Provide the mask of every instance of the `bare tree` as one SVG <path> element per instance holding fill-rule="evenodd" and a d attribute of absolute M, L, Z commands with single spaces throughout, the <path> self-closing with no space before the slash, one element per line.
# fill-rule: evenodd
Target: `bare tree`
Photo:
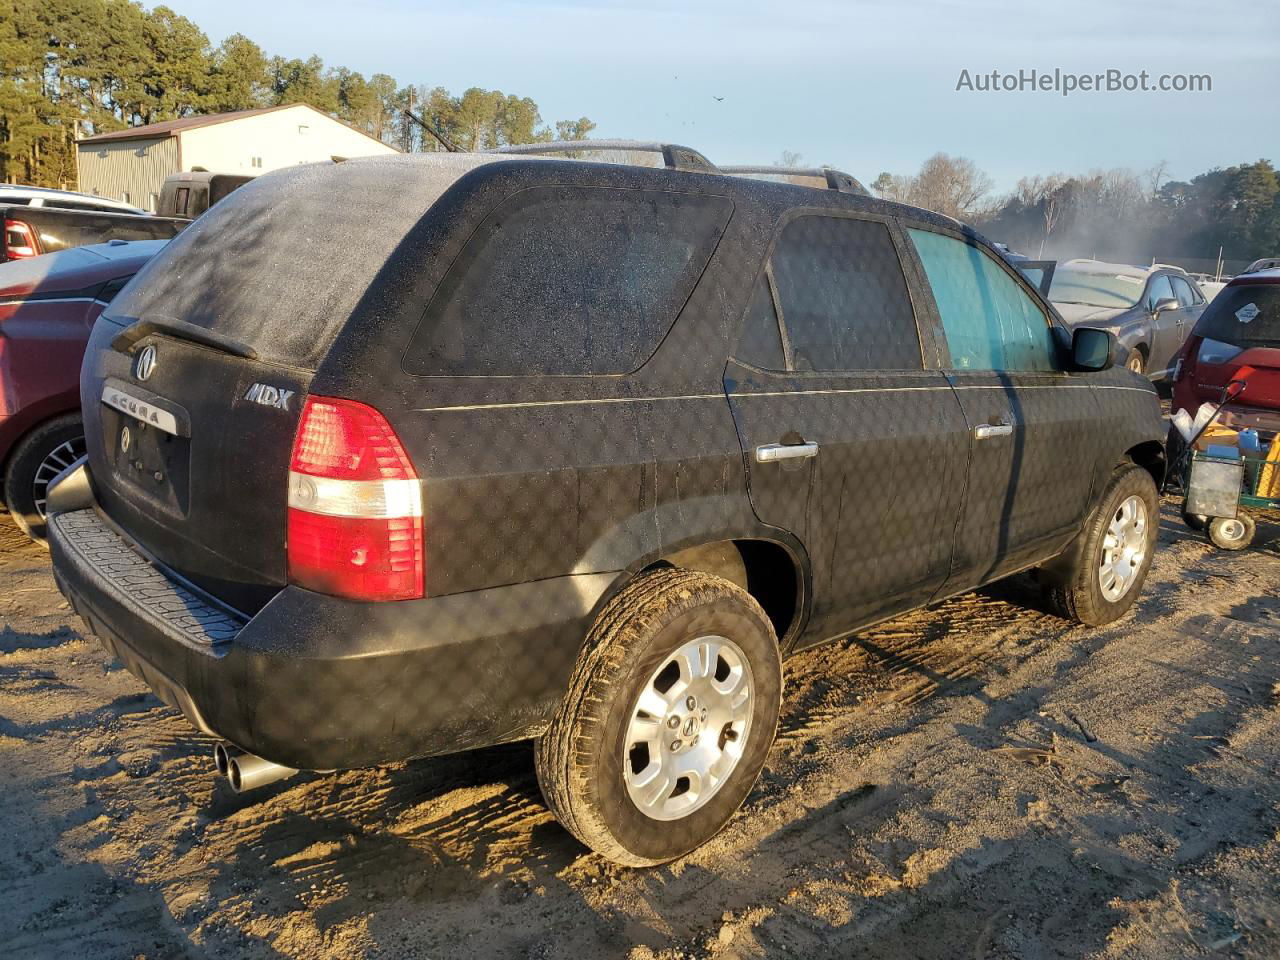
<path fill-rule="evenodd" d="M 972 160 L 939 152 L 928 158 L 917 175 L 911 179 L 908 191 L 909 202 L 957 219 L 965 218 L 975 211 L 983 197 L 991 190 L 992 180 L 980 170 Z"/>
<path fill-rule="evenodd" d="M 1161 185 L 1167 178 L 1169 163 L 1163 159 L 1145 172 L 1145 180 L 1148 188 L 1146 198 L 1150 200 L 1157 196 Z"/>
<path fill-rule="evenodd" d="M 1044 226 L 1044 230 L 1039 247 L 1039 256 L 1043 256 L 1045 246 L 1050 236 L 1062 217 L 1065 203 L 1069 198 L 1068 186 L 1071 182 L 1065 175 L 1057 173 L 1046 176 L 1037 175 L 1022 178 L 1017 182 L 1014 193 L 1017 200 L 1026 208 L 1039 210 Z"/>
<path fill-rule="evenodd" d="M 910 176 L 896 175 L 891 174 L 886 171 L 881 173 L 871 184 L 871 190 L 884 199 L 899 202 L 910 202 L 910 195 L 914 178 Z"/>

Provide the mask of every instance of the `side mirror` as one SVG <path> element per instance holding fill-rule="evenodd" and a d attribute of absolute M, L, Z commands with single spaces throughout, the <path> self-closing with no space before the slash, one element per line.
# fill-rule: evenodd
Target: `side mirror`
<path fill-rule="evenodd" d="M 1179 309 L 1179 302 L 1176 298 L 1166 297 L 1156 301 L 1152 310 L 1152 314 L 1158 314 L 1164 310 Z"/>
<path fill-rule="evenodd" d="M 1072 342 L 1072 360 L 1076 370 L 1093 372 L 1106 370 L 1115 365 L 1118 343 L 1115 334 L 1102 329 L 1087 327 L 1078 327 L 1073 331 Z"/>

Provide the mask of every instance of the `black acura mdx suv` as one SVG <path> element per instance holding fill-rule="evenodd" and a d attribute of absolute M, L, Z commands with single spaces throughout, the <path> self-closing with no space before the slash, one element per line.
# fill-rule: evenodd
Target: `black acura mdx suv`
<path fill-rule="evenodd" d="M 683 855 L 716 833 L 752 790 L 776 731 L 785 655 L 1032 567 L 1052 607 L 1089 625 L 1110 622 L 1134 604 L 1153 556 L 1164 430 L 1152 385 L 1114 365 L 1115 338 L 1095 329 L 1069 333 L 1046 302 L 984 239 L 950 219 L 852 192 L 724 176 L 693 151 L 667 149 L 665 168 L 492 155 L 441 155 L 354 160 L 269 173 L 240 188 L 169 244 L 113 302 L 95 328 L 81 376 L 88 458 L 50 493 L 53 564 L 60 588 L 104 645 L 198 728 L 220 738 L 219 762 L 242 787 L 294 771 L 360 767 L 534 737 L 537 773 L 550 808 L 582 842 L 621 863 L 647 866 Z"/>

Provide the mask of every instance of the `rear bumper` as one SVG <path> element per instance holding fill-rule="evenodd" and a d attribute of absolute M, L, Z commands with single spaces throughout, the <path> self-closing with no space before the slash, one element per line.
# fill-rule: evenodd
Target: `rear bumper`
<path fill-rule="evenodd" d="M 615 577 L 611 574 L 572 576 L 437 598 L 382 604 L 356 603 L 288 586 L 251 619 L 220 608 L 137 553 L 93 508 L 53 514 L 49 527 L 54 573 L 60 590 L 102 643 L 163 700 L 181 710 L 194 726 L 276 763 L 300 769 L 333 769 L 364 766 L 490 745 L 540 734 L 563 695 L 593 608 Z"/>

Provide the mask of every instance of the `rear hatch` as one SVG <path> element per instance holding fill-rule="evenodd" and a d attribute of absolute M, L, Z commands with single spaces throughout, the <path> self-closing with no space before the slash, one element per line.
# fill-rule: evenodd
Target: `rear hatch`
<path fill-rule="evenodd" d="M 471 157 L 449 157 L 434 161 L 390 158 L 301 167 L 257 178 L 211 209 L 156 256 L 115 299 L 95 329 L 82 371 L 81 389 L 91 473 L 103 512 L 138 546 L 161 564 L 235 608 L 253 614 L 286 583 L 286 528 L 290 457 L 297 425 L 312 378 L 339 332 L 350 321 L 396 247 L 447 187 L 482 160 Z"/>
<path fill-rule="evenodd" d="M 1246 386 L 1238 401 L 1241 406 L 1280 408 L 1280 275 L 1236 281 L 1226 286 L 1207 308 L 1192 333 L 1198 340 L 1192 369 L 1196 388 L 1200 395 L 1215 398 L 1229 381 L 1236 378 L 1245 380 Z"/>

